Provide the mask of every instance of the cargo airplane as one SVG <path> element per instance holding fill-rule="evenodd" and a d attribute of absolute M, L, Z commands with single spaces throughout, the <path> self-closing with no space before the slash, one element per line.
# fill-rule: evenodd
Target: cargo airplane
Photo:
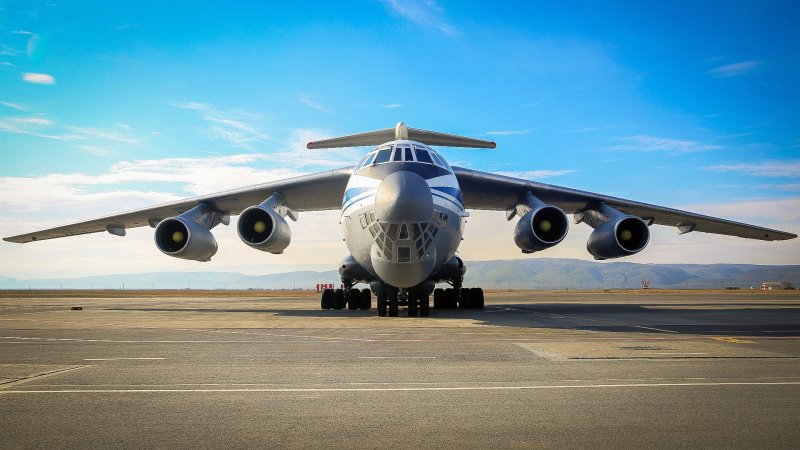
<path fill-rule="evenodd" d="M 676 227 L 679 234 L 695 231 L 769 241 L 797 238 L 794 234 L 644 203 L 474 170 L 451 166 L 432 146 L 495 148 L 494 142 L 407 127 L 402 121 L 397 127 L 308 143 L 309 149 L 378 145 L 353 166 L 227 191 L 11 237 L 3 240 L 22 243 L 104 231 L 122 237 L 128 228 L 151 225 L 158 250 L 171 257 L 208 262 L 218 249 L 211 230 L 220 223 L 229 225 L 231 215 L 239 215 L 237 230 L 242 242 L 255 249 L 279 255 L 290 243 L 292 233 L 286 218 L 297 221 L 298 212 L 341 209 L 340 224 L 349 253 L 339 267 L 343 289 L 324 289 L 321 298 L 322 309 L 372 309 L 372 292 L 377 296 L 377 314 L 397 317 L 400 306 L 407 306 L 408 316 L 429 316 L 431 293 L 434 308 L 483 309 L 484 302 L 482 289 L 462 287 L 465 265 L 456 253 L 461 241 L 468 209 L 504 211 L 507 220 L 518 218 L 512 239 L 524 254 L 552 248 L 564 239 L 569 229 L 567 213 L 593 229 L 586 250 L 598 260 L 630 256 L 643 250 L 649 242 L 649 227 L 655 224 Z M 448 283 L 452 288 L 435 290 L 436 283 Z M 371 289 L 354 289 L 356 283 L 367 283 Z"/>

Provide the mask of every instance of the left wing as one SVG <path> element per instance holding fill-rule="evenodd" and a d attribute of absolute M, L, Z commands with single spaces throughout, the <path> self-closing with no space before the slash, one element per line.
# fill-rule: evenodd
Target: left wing
<path fill-rule="evenodd" d="M 120 233 L 126 229 L 148 225 L 153 226 L 165 218 L 177 216 L 203 203 L 222 215 L 238 214 L 245 208 L 259 204 L 275 193 L 279 193 L 288 207 L 296 211 L 308 211 L 337 209 L 341 207 L 342 197 L 353 168 L 348 167 L 301 176 L 179 201 L 148 208 L 131 211 L 35 232 L 4 238 L 8 242 L 22 243 L 106 231 Z"/>
<path fill-rule="evenodd" d="M 770 241 L 797 238 L 795 234 L 703 215 L 599 194 L 551 185 L 515 178 L 457 167 L 453 167 L 463 195 L 466 207 L 470 209 L 489 210 L 513 210 L 523 194 L 529 191 L 544 202 L 558 206 L 567 213 L 579 213 L 601 203 L 606 204 L 624 213 L 636 216 L 660 225 L 674 226 L 686 231 L 696 231 Z"/>

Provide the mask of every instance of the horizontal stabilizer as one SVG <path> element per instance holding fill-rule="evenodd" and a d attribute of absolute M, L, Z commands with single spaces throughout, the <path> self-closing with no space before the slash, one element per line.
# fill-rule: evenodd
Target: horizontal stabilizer
<path fill-rule="evenodd" d="M 431 131 L 406 127 L 405 123 L 399 122 L 395 128 L 391 128 L 329 139 L 308 143 L 306 148 L 313 149 L 348 147 L 379 145 L 393 140 L 406 139 L 421 142 L 428 145 L 473 148 L 496 148 L 495 142 Z"/>

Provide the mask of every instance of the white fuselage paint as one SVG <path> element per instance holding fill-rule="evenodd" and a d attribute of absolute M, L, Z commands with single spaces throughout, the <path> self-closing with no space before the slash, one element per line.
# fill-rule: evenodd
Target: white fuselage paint
<path fill-rule="evenodd" d="M 397 140 L 376 147 L 356 167 L 346 187 L 341 212 L 341 223 L 346 244 L 353 257 L 365 269 L 376 278 L 398 288 L 410 288 L 426 280 L 453 257 L 460 243 L 463 232 L 465 211 L 457 179 L 444 159 L 430 147 L 415 141 Z M 422 220 L 416 211 L 416 218 L 410 210 L 415 210 L 413 203 L 407 215 L 402 207 L 393 211 L 392 220 L 381 220 L 381 211 L 376 211 L 376 195 L 382 182 L 390 175 L 399 171 L 413 172 L 424 179 L 433 204 L 433 215 Z M 414 160 L 408 162 L 402 159 L 408 156 L 406 149 L 412 150 L 415 159 L 419 150 L 426 150 L 434 163 Z M 387 148 L 390 152 L 390 161 L 376 162 L 378 152 Z M 400 160 L 391 160 L 398 148 L 404 153 Z M 404 196 L 402 182 L 398 190 L 398 197 Z M 409 199 L 405 197 L 403 205 L 408 205 Z"/>

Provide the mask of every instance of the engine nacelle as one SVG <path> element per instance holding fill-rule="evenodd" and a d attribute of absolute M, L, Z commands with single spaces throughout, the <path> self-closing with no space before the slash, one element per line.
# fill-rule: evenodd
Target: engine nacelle
<path fill-rule="evenodd" d="M 290 243 L 291 239 L 291 229 L 285 219 L 279 214 L 269 207 L 262 204 L 245 209 L 240 215 L 238 222 L 238 234 L 242 241 L 253 248 L 275 254 L 281 254 Z"/>
<path fill-rule="evenodd" d="M 514 240 L 517 246 L 525 253 L 530 253 L 543 250 L 551 247 L 561 242 L 567 234 L 568 230 L 568 220 L 565 214 L 560 208 L 550 205 L 543 205 L 528 212 L 519 220 L 515 228 L 514 236 Z"/>
<path fill-rule="evenodd" d="M 646 222 L 638 217 L 625 215 L 604 223 L 596 228 L 591 234 L 587 243 L 587 250 L 597 259 L 610 259 L 633 255 L 644 249 L 649 241 L 649 230 Z"/>
<path fill-rule="evenodd" d="M 165 219 L 158 224 L 155 230 L 155 242 L 160 251 L 170 256 L 189 260 L 202 261 L 208 261 L 216 253 L 218 248 L 216 240 L 210 230 L 202 225 L 183 217 L 173 217 Z"/>

